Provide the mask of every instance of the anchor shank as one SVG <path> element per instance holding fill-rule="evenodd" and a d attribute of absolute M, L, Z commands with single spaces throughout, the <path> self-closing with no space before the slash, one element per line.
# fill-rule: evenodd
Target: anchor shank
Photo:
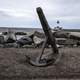
<path fill-rule="evenodd" d="M 55 54 L 58 53 L 58 49 L 56 45 L 56 41 L 54 36 L 53 35 L 53 34 L 49 25 L 43 12 L 41 8 L 39 6 L 37 9 L 37 13 L 39 17 L 42 27 L 46 37 L 48 37 L 48 42 L 51 46 L 53 51 Z"/>

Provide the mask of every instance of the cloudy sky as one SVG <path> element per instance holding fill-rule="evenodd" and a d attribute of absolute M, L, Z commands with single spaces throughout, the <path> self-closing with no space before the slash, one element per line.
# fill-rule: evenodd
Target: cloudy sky
<path fill-rule="evenodd" d="M 60 24 L 58 24 L 64 28 L 75 28 L 80 29 L 80 0 L 0 0 L 0 27 L 19 27 L 34 28 L 41 28 L 41 26 L 36 12 L 36 8 L 38 7 L 42 7 L 43 10 L 48 21 L 50 26 L 53 28 L 56 26 L 57 26 L 57 25 L 56 21 L 59 20 L 60 22 Z"/>

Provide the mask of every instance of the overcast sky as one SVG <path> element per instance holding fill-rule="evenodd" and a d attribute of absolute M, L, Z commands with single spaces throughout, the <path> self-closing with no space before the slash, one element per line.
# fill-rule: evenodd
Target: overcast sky
<path fill-rule="evenodd" d="M 30 27 L 35 28 L 41 28 L 41 26 L 36 12 L 36 8 L 38 7 L 42 7 L 43 10 L 48 21 L 50 26 L 53 28 L 56 26 L 57 26 L 57 25 L 56 21 L 59 20 L 60 22 L 60 24 L 58 24 L 64 28 L 76 28 L 80 29 L 80 0 L 0 0 L 0 27 L 21 27 L 32 28 Z"/>

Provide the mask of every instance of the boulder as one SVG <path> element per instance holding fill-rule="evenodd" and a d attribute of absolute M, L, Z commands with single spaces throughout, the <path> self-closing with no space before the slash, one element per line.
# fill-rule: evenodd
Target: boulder
<path fill-rule="evenodd" d="M 32 39 L 30 37 L 26 36 L 25 36 L 23 37 L 22 37 L 18 40 L 16 42 L 19 46 L 20 47 L 24 46 L 22 45 L 28 45 L 26 44 L 31 45 L 33 43 Z"/>

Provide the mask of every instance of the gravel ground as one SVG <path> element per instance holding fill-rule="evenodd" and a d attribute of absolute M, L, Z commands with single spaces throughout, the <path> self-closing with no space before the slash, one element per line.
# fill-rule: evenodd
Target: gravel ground
<path fill-rule="evenodd" d="M 61 80 L 63 79 L 63 80 L 67 78 L 68 79 L 75 78 L 73 79 L 80 78 L 80 48 L 66 48 L 68 47 L 59 49 L 59 52 L 62 53 L 61 59 L 60 60 L 57 64 L 53 65 L 53 64 L 49 66 L 45 67 L 36 67 L 31 65 L 26 62 L 26 58 L 25 55 L 28 55 L 33 58 L 37 57 L 40 53 L 41 49 L 35 48 L 37 49 L 31 48 L 27 48 L 29 49 L 23 48 L 0 48 L 0 80 L 26 80 L 33 79 L 31 80 L 36 79 L 36 80 L 39 79 L 48 80 L 49 78 L 49 80 L 54 78 L 55 80 L 61 78 Z M 51 51 L 50 49 L 46 49 L 45 52 L 46 53 L 50 53 Z"/>

